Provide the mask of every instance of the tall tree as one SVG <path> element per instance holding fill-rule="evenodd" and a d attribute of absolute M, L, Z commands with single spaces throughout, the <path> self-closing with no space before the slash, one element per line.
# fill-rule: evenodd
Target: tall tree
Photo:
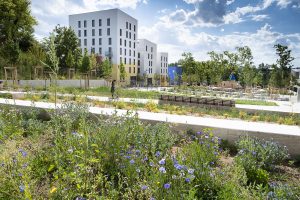
<path fill-rule="evenodd" d="M 102 62 L 101 66 L 103 73 L 103 78 L 107 80 L 111 79 L 112 73 L 112 66 L 110 61 L 108 60 L 110 59 L 106 59 Z"/>
<path fill-rule="evenodd" d="M 71 51 L 72 54 L 74 58 L 76 58 L 77 63 L 78 61 L 79 54 L 78 56 L 79 51 L 81 52 L 79 49 L 79 44 L 78 39 L 75 33 L 71 27 L 64 27 L 56 26 L 53 32 L 54 32 L 55 36 L 55 40 L 57 55 L 59 58 L 60 62 L 60 66 L 61 68 L 65 68 L 67 67 L 67 63 L 66 62 L 69 51 Z"/>
<path fill-rule="evenodd" d="M 81 70 L 82 73 L 85 73 L 89 71 L 91 66 L 89 57 L 87 51 L 88 50 L 85 50 L 84 55 L 82 59 L 82 63 Z"/>
<path fill-rule="evenodd" d="M 273 45 L 276 50 L 276 54 L 280 57 L 277 60 L 277 64 L 279 67 L 281 76 L 280 79 L 280 83 L 279 85 L 281 88 L 289 86 L 291 79 L 291 74 L 292 62 L 294 59 L 291 55 L 291 50 L 288 49 L 288 47 L 280 44 Z"/>
<path fill-rule="evenodd" d="M 75 63 L 75 61 L 72 53 L 71 50 L 69 50 L 67 55 L 66 62 L 66 66 L 69 68 L 73 68 Z"/>
<path fill-rule="evenodd" d="M 184 53 L 182 54 L 183 58 L 182 61 L 183 69 L 183 73 L 187 75 L 189 80 L 190 85 L 192 81 L 192 76 L 195 72 L 196 67 L 196 63 L 194 58 L 192 54 L 193 53 L 187 52 L 189 53 Z"/>

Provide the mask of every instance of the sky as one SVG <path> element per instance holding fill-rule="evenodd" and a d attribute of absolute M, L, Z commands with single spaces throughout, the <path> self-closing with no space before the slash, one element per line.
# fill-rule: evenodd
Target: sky
<path fill-rule="evenodd" d="M 138 38 L 149 40 L 158 44 L 158 51 L 169 53 L 169 62 L 175 62 L 180 59 L 183 52 L 191 52 L 197 61 L 209 60 L 208 52 L 213 51 L 220 53 L 224 51 L 230 51 L 234 52 L 236 47 L 247 46 L 251 48 L 254 59 L 254 63 L 257 65 L 261 63 L 271 64 L 275 63 L 278 58 L 274 49 L 274 45 L 279 43 L 287 46 L 292 50 L 292 56 L 296 59 L 293 61 L 294 67 L 300 67 L 300 0 L 187 0 L 32 0 L 31 5 L 32 13 L 39 23 L 35 28 L 35 37 L 40 40 L 45 37 L 47 37 L 57 24 L 61 26 L 68 26 L 68 15 L 114 8 L 119 8 L 138 20 Z"/>

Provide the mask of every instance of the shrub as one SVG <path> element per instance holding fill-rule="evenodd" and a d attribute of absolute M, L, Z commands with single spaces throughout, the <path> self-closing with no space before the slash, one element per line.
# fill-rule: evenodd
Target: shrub
<path fill-rule="evenodd" d="M 149 101 L 151 102 L 147 102 L 145 105 L 145 109 L 149 112 L 158 112 L 157 104 L 153 103 L 155 102 Z"/>

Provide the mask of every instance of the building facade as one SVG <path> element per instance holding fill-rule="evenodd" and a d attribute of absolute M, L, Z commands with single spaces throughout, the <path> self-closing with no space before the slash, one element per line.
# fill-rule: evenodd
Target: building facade
<path fill-rule="evenodd" d="M 88 53 L 94 53 L 110 60 L 112 64 L 112 79 L 119 81 L 120 79 L 120 65 L 124 64 L 126 72 L 126 82 L 135 82 L 137 77 L 137 55 L 138 21 L 122 11 L 118 9 L 107 10 L 71 15 L 69 17 L 69 25 L 75 32 L 78 37 L 80 46 L 83 54 L 86 49 Z"/>
<path fill-rule="evenodd" d="M 156 73 L 160 75 L 160 84 L 162 85 L 166 85 L 168 74 L 168 53 L 164 52 L 158 52 L 157 61 L 157 67 L 158 65 L 157 71 Z"/>
<path fill-rule="evenodd" d="M 157 72 L 157 45 L 154 43 L 148 40 L 144 39 L 140 39 L 137 41 L 138 61 L 137 65 L 138 67 L 138 74 L 145 79 L 146 84 L 150 85 L 154 84 L 154 77 Z"/>

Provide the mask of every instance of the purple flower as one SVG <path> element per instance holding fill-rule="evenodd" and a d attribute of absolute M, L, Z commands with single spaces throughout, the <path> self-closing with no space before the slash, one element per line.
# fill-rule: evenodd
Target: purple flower
<path fill-rule="evenodd" d="M 184 168 L 179 164 L 175 164 L 174 167 L 178 170 L 182 170 Z"/>
<path fill-rule="evenodd" d="M 151 162 L 148 164 L 152 167 L 155 165 L 153 164 L 155 163 Z"/>
<path fill-rule="evenodd" d="M 136 150 L 135 154 L 136 153 L 138 155 L 142 152 L 140 150 Z"/>
<path fill-rule="evenodd" d="M 172 186 L 171 185 L 170 183 L 166 183 L 165 185 L 164 183 L 164 188 L 167 189 L 168 189 Z"/>
<path fill-rule="evenodd" d="M 160 167 L 159 170 L 161 173 L 166 173 L 166 169 L 164 167 Z"/>
<path fill-rule="evenodd" d="M 144 157 L 143 161 L 148 161 L 148 158 L 146 157 Z"/>
<path fill-rule="evenodd" d="M 254 156 L 257 154 L 254 150 L 252 153 L 253 157 Z"/>
<path fill-rule="evenodd" d="M 207 135 L 205 135 L 205 138 L 208 139 L 210 137 Z"/>
<path fill-rule="evenodd" d="M 196 170 L 192 169 L 188 169 L 188 173 L 190 174 L 194 174 L 194 171 Z"/>
<path fill-rule="evenodd" d="M 140 187 L 142 188 L 140 189 L 144 190 L 148 189 L 148 186 L 144 185 Z"/>
<path fill-rule="evenodd" d="M 150 200 L 155 200 L 155 198 L 153 197 L 151 197 Z"/>
<path fill-rule="evenodd" d="M 27 156 L 27 152 L 22 149 L 19 149 L 19 152 L 23 155 L 21 156 L 26 157 Z"/>
<path fill-rule="evenodd" d="M 155 154 L 156 157 L 159 157 L 161 154 L 158 150 Z"/>
<path fill-rule="evenodd" d="M 130 159 L 132 157 L 130 156 L 125 156 L 125 158 Z"/>
<path fill-rule="evenodd" d="M 136 162 L 133 160 L 134 159 L 130 160 L 130 164 L 134 164 Z"/>
<path fill-rule="evenodd" d="M 200 131 L 201 132 L 197 132 L 197 135 L 201 135 L 204 134 Z"/>
<path fill-rule="evenodd" d="M 211 165 L 214 165 L 214 162 L 210 162 Z"/>
<path fill-rule="evenodd" d="M 218 155 L 218 152 L 214 152 L 214 155 Z"/>
<path fill-rule="evenodd" d="M 22 183 L 19 187 L 20 192 L 23 193 L 25 189 L 25 187 Z"/>
<path fill-rule="evenodd" d="M 164 165 L 165 163 L 165 159 L 163 159 L 159 161 L 160 166 L 161 165 Z"/>
<path fill-rule="evenodd" d="M 190 178 L 185 178 L 185 181 L 188 183 L 190 183 L 191 179 L 190 181 Z"/>
<path fill-rule="evenodd" d="M 5 165 L 3 161 L 0 165 L 2 167 L 6 166 Z"/>

